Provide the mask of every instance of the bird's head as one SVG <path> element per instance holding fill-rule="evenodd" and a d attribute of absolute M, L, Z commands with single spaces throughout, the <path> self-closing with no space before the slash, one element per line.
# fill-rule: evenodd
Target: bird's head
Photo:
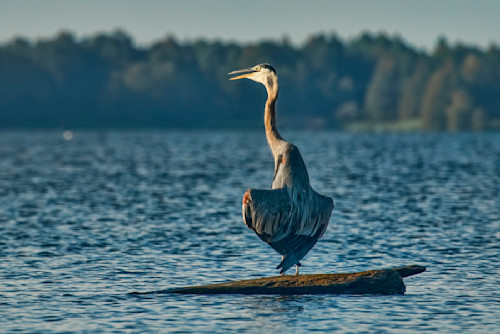
<path fill-rule="evenodd" d="M 245 73 L 238 76 L 230 78 L 230 80 L 235 80 L 242 79 L 246 78 L 262 84 L 268 89 L 277 89 L 277 75 L 275 69 L 271 65 L 267 64 L 260 64 L 249 68 L 243 69 L 231 72 L 227 75 L 233 75 L 243 73 Z"/>

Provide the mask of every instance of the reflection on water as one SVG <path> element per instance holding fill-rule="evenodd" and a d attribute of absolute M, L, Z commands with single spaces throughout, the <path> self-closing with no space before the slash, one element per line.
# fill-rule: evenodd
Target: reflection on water
<path fill-rule="evenodd" d="M 63 139 L 60 132 L 0 133 L 0 311 L 3 331 L 59 332 L 63 331 L 112 332 L 256 332 L 261 333 L 322 331 L 369 332 L 493 332 L 500 327 L 499 257 L 500 243 L 500 134 L 432 135 L 354 135 L 323 132 L 288 132 L 285 137 L 299 146 L 307 164 L 313 188 L 334 198 L 336 205 L 327 233 L 303 261 L 302 273 L 353 271 L 417 263 L 427 266 L 428 272 L 406 279 L 407 295 L 401 296 L 174 296 L 158 293 L 137 295 L 132 292 L 158 292 L 172 287 L 275 275 L 279 256 L 243 225 L 241 217 L 241 196 L 248 187 L 269 188 L 274 166 L 262 132 L 155 132 L 75 132 L 71 140 Z"/>

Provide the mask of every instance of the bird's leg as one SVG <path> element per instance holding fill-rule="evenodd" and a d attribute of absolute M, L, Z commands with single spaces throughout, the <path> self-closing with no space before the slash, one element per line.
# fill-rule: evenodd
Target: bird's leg
<path fill-rule="evenodd" d="M 281 272 L 280 275 L 281 276 L 285 276 L 285 272 Z M 283 261 L 285 256 L 283 255 L 282 254 L 281 261 Z"/>
<path fill-rule="evenodd" d="M 299 261 L 296 265 L 296 269 L 295 274 L 297 277 L 299 274 L 299 268 L 301 265 L 301 264 Z"/>

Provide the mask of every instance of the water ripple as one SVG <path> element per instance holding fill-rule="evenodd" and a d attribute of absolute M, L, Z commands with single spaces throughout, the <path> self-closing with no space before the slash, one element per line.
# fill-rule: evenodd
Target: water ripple
<path fill-rule="evenodd" d="M 496 134 L 428 135 L 354 135 L 324 132 L 292 132 L 285 137 L 300 147 L 316 190 L 334 197 L 336 206 L 328 231 L 303 262 L 303 273 L 352 271 L 417 263 L 428 266 L 428 272 L 408 279 L 406 296 L 173 296 L 162 294 L 137 295 L 132 292 L 163 291 L 171 287 L 274 275 L 279 256 L 245 227 L 241 220 L 241 196 L 247 188 L 269 188 L 274 166 L 262 132 L 76 132 L 72 141 L 64 141 L 57 132 L 3 132 L 0 143 L 0 310 L 3 332 L 133 332 L 212 333 L 341 331 L 354 333 L 391 332 L 495 332 L 500 326 L 499 282 L 500 248 L 500 136 Z"/>

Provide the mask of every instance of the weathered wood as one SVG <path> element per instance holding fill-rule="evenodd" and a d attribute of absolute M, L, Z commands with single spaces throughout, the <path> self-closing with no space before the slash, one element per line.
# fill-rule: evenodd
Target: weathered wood
<path fill-rule="evenodd" d="M 403 277 L 414 275 L 425 271 L 426 267 L 415 265 L 401 267 L 375 270 L 353 273 L 323 274 L 292 276 L 283 276 L 237 281 L 199 286 L 193 286 L 180 288 L 176 288 L 164 291 L 166 293 L 193 294 L 279 294 L 283 295 L 302 294 L 404 294 L 405 288 Z"/>

